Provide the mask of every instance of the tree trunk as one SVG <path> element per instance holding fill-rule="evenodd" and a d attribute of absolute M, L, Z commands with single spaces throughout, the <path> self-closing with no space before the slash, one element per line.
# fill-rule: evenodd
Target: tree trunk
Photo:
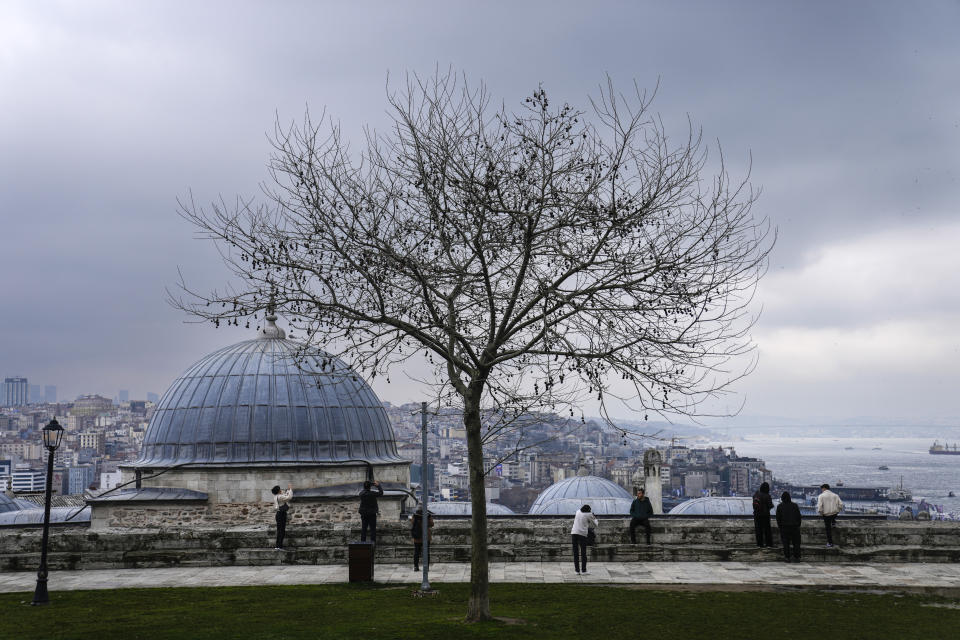
<path fill-rule="evenodd" d="M 489 600 L 489 586 L 487 524 L 485 505 L 484 465 L 481 435 L 480 393 L 472 394 L 465 399 L 464 414 L 464 423 L 467 437 L 469 476 L 472 508 L 471 529 L 471 586 L 467 618 L 467 622 L 478 622 L 492 619 Z"/>

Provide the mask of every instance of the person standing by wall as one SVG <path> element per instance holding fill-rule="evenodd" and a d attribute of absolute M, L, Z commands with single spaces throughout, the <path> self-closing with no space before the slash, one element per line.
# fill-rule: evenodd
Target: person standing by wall
<path fill-rule="evenodd" d="M 647 546 L 651 544 L 651 526 L 648 519 L 654 514 L 652 505 L 649 499 L 645 495 L 645 490 L 641 487 L 637 492 L 635 500 L 631 503 L 630 512 L 631 520 L 629 530 L 632 544 L 637 544 L 636 533 L 636 527 L 641 526 L 645 529 L 646 542 Z"/>
<path fill-rule="evenodd" d="M 800 531 L 802 516 L 798 505 L 792 502 L 789 492 L 784 491 L 781 497 L 781 501 L 776 510 L 776 519 L 787 563 L 791 561 L 791 547 L 794 561 L 800 561 L 801 555 L 800 547 L 801 543 Z"/>
<path fill-rule="evenodd" d="M 419 571 L 419 562 L 422 554 L 423 544 L 423 505 L 417 507 L 416 511 L 412 519 L 411 530 L 414 546 L 413 567 L 414 571 Z M 427 514 L 428 518 L 427 522 L 428 530 L 427 538 L 428 542 L 432 542 L 432 529 L 434 525 L 433 514 L 428 511 Z M 429 543 L 428 545 L 428 555 L 429 553 Z"/>
<path fill-rule="evenodd" d="M 763 482 L 760 486 L 759 490 L 753 495 L 753 515 L 755 527 L 756 539 L 758 547 L 772 547 L 771 512 L 773 508 L 773 502 L 769 492 L 770 488 L 768 482 Z"/>
<path fill-rule="evenodd" d="M 576 514 L 571 532 L 574 561 L 576 573 L 587 575 L 587 539 L 589 527 L 598 527 L 598 522 L 589 505 L 583 505 Z"/>
<path fill-rule="evenodd" d="M 817 502 L 817 513 L 822 516 L 825 528 L 827 542 L 826 547 L 830 548 L 834 547 L 832 533 L 832 529 L 835 525 L 838 514 L 843 508 L 843 503 L 837 494 L 831 491 L 829 484 L 824 483 L 821 487 L 821 493 L 818 497 Z"/>
<path fill-rule="evenodd" d="M 383 490 L 380 485 L 379 481 L 373 482 L 366 480 L 363 485 L 363 490 L 359 493 L 360 502 L 359 512 L 361 517 L 361 542 L 366 541 L 368 529 L 370 533 L 370 539 L 372 543 L 376 544 L 376 528 L 378 509 L 378 498 L 383 495 Z M 376 486 L 376 492 L 370 487 Z"/>
<path fill-rule="evenodd" d="M 292 484 L 288 484 L 287 491 L 282 491 L 279 485 L 274 486 L 271 490 L 275 512 L 275 518 L 277 529 L 275 550 L 282 551 L 284 550 L 283 546 L 289 509 L 289 502 L 292 500 L 293 494 Z"/>

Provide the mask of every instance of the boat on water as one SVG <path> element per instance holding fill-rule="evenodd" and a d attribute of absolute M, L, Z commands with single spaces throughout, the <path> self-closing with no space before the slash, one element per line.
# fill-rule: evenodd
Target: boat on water
<path fill-rule="evenodd" d="M 882 470 L 884 471 L 889 470 L 889 467 L 885 465 L 882 465 L 878 467 L 878 470 Z"/>
<path fill-rule="evenodd" d="M 913 499 L 911 491 L 903 488 L 903 478 L 901 475 L 899 486 L 897 487 L 893 487 L 887 490 L 887 500 L 893 502 L 912 502 Z"/>
<path fill-rule="evenodd" d="M 955 443 L 952 447 L 946 442 L 942 445 L 936 440 L 929 450 L 929 454 L 936 455 L 960 455 L 960 447 Z"/>
<path fill-rule="evenodd" d="M 848 450 L 852 450 L 855 448 L 851 446 L 848 446 L 843 449 Z"/>

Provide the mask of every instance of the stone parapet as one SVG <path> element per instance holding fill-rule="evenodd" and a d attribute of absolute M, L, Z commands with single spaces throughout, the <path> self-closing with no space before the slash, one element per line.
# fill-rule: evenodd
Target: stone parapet
<path fill-rule="evenodd" d="M 360 522 L 357 512 L 360 490 L 370 468 L 387 491 L 379 501 L 381 512 L 386 520 L 398 520 L 408 496 L 402 489 L 409 486 L 409 462 L 397 464 L 320 465 L 284 468 L 244 467 L 156 470 L 147 470 L 141 480 L 141 489 L 127 488 L 111 496 L 91 500 L 91 528 L 98 531 L 113 528 L 173 528 L 192 527 L 215 528 L 241 527 L 253 523 L 272 523 L 274 519 L 272 487 L 294 485 L 294 496 L 289 517 L 290 526 L 336 522 Z M 126 479 L 133 480 L 132 469 L 125 469 Z M 148 500 L 139 496 L 151 492 L 156 495 Z M 176 498 L 176 493 L 186 494 L 184 498 Z"/>
<path fill-rule="evenodd" d="M 106 529 L 98 532 L 84 527 L 58 527 L 51 532 L 48 562 L 52 569 L 74 569 L 285 564 L 341 564 L 346 562 L 347 543 L 359 539 L 359 523 L 351 518 L 319 524 L 298 524 L 295 515 L 287 529 L 288 553 L 273 551 L 274 528 L 261 519 L 246 527 L 212 528 L 183 526 L 148 529 Z M 627 518 L 603 517 L 600 521 L 598 545 L 588 551 L 594 560 L 613 562 L 677 561 L 778 561 L 781 555 L 775 550 L 756 548 L 751 519 L 734 517 L 684 518 L 665 516 L 653 518 L 653 545 L 630 545 Z M 819 520 L 806 520 L 802 530 L 804 560 L 810 561 L 851 562 L 960 562 L 960 522 L 912 522 L 843 518 L 834 535 L 837 548 L 825 549 L 823 527 Z M 492 561 L 570 561 L 570 518 L 506 516 L 489 518 L 489 556 Z M 435 561 L 470 562 L 470 519 L 461 517 L 435 517 L 431 556 Z M 0 528 L 0 570 L 35 570 L 39 561 L 40 528 Z M 378 531 L 377 561 L 411 563 L 412 549 L 408 520 L 382 517 Z"/>

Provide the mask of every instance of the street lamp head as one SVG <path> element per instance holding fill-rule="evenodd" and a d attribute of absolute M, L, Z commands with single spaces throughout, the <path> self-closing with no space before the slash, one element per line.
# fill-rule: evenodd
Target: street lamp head
<path fill-rule="evenodd" d="M 63 434 L 64 430 L 54 417 L 42 430 L 43 443 L 48 450 L 53 451 L 59 447 Z"/>

